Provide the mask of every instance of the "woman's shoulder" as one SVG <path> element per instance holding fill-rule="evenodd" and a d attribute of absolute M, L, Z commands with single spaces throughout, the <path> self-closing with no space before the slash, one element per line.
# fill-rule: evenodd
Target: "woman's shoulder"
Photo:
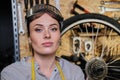
<path fill-rule="evenodd" d="M 17 62 L 11 63 L 11 64 L 3 68 L 3 70 L 1 71 L 1 77 L 2 79 L 9 80 L 10 79 L 10 80 L 20 80 L 22 78 L 22 80 L 25 80 L 26 77 L 25 76 L 29 75 L 31 70 L 30 70 L 30 68 L 29 68 L 31 66 L 30 63 L 29 63 L 24 60 L 23 62 L 21 59 L 20 61 L 16 61 Z M 19 76 L 19 77 L 16 76 Z M 19 77 L 21 77 L 19 78 Z"/>
<path fill-rule="evenodd" d="M 18 70 L 16 71 L 21 70 L 23 69 L 23 70 L 29 66 L 30 66 L 30 64 L 26 62 L 24 61 L 26 60 L 19 60 L 21 61 L 17 61 L 10 64 L 3 68 L 2 72 L 14 71 Z"/>
<path fill-rule="evenodd" d="M 80 66 L 76 65 L 73 63 L 63 58 L 60 58 L 60 64 L 63 66 L 68 68 L 69 70 L 69 68 L 72 69 L 81 69 Z"/>
<path fill-rule="evenodd" d="M 84 78 L 84 74 L 80 66 L 77 65 L 65 59 L 61 58 L 60 59 L 60 64 L 63 70 L 63 71 L 66 75 L 67 76 L 68 76 L 73 80 L 73 79 L 78 80 L 78 79 L 85 80 Z"/>

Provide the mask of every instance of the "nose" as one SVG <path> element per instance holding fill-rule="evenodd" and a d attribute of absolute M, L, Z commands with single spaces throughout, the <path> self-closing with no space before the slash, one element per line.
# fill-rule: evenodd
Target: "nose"
<path fill-rule="evenodd" d="M 44 38 L 50 38 L 51 36 L 49 30 L 45 30 L 44 34 Z"/>

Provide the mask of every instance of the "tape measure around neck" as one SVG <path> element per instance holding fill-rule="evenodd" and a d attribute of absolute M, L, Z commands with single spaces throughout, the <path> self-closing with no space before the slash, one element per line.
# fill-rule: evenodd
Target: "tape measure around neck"
<path fill-rule="evenodd" d="M 61 80 L 65 80 L 65 77 L 61 68 L 59 63 L 57 62 L 59 61 L 56 61 L 56 65 L 61 77 Z"/>
<path fill-rule="evenodd" d="M 32 56 L 31 65 L 32 68 L 31 68 L 32 80 L 36 80 L 35 72 L 35 68 L 34 59 Z"/>

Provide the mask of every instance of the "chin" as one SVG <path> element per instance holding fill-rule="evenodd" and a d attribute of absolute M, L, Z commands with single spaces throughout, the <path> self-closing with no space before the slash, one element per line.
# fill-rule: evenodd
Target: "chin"
<path fill-rule="evenodd" d="M 55 54 L 56 51 L 52 51 L 46 50 L 48 51 L 42 51 L 41 55 L 42 54 L 43 55 L 50 55 Z"/>
<path fill-rule="evenodd" d="M 39 55 L 45 56 L 54 55 L 56 55 L 54 53 L 43 53 Z"/>

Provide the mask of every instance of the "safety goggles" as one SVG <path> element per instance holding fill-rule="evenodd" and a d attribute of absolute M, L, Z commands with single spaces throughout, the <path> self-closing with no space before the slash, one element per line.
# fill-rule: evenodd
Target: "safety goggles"
<path fill-rule="evenodd" d="M 26 17 L 28 18 L 35 15 L 36 14 L 38 14 L 45 11 L 49 12 L 53 14 L 58 17 L 60 21 L 63 21 L 63 18 L 59 10 L 55 7 L 49 4 L 38 4 L 40 5 L 36 5 L 31 8 L 27 11 L 27 13 Z"/>

